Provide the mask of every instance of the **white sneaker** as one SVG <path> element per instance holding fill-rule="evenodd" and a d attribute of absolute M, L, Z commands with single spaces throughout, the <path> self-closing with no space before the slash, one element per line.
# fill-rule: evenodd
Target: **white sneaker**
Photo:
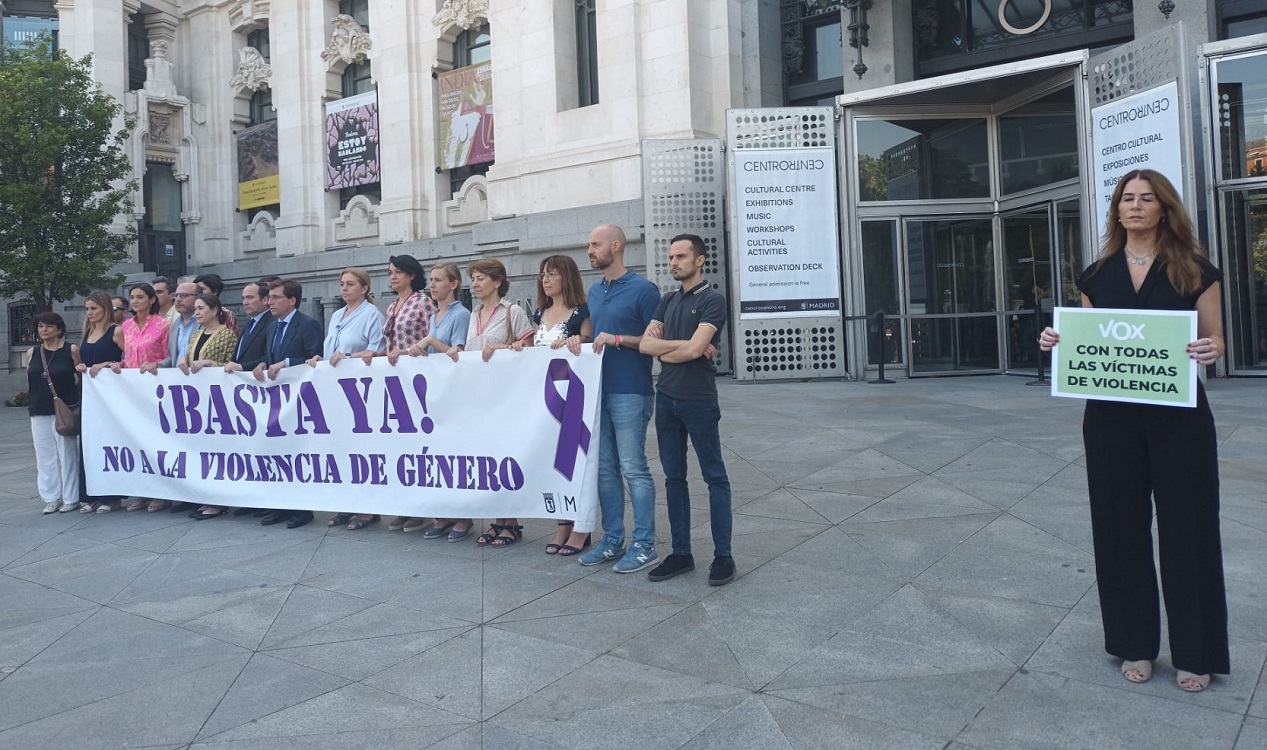
<path fill-rule="evenodd" d="M 62 503 L 60 499 L 53 501 L 47 502 L 44 507 L 43 512 L 45 515 L 57 512 Z"/>
<path fill-rule="evenodd" d="M 66 504 L 61 507 L 59 511 L 61 513 L 69 513 L 78 511 L 80 508 L 81 502 L 73 502 L 75 503 Z"/>

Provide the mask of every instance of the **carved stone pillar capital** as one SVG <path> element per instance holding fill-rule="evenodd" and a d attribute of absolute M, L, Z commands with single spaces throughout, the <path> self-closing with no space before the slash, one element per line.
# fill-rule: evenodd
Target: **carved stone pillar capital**
<path fill-rule="evenodd" d="M 269 87 L 272 73 L 271 67 L 258 50 L 247 45 L 239 50 L 239 62 L 237 70 L 230 82 L 230 86 L 236 91 L 240 91 L 244 89 L 255 91 Z"/>
<path fill-rule="evenodd" d="M 338 14 L 330 21 L 333 28 L 330 40 L 321 54 L 322 58 L 329 66 L 340 60 L 348 64 L 362 63 L 373 45 L 369 35 L 353 17 L 343 14 Z"/>
<path fill-rule="evenodd" d="M 433 25 L 442 30 L 455 26 L 467 30 L 479 27 L 488 20 L 489 10 L 489 0 L 445 0 L 443 7 L 432 19 Z"/>

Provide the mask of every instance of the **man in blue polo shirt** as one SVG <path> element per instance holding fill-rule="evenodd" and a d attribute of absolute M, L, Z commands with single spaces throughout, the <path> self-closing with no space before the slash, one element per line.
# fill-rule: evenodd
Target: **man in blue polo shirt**
<path fill-rule="evenodd" d="M 594 548 L 580 557 L 581 565 L 595 565 L 615 559 L 617 573 L 632 573 L 654 564 L 657 558 L 655 547 L 655 490 L 645 453 L 646 431 L 653 411 L 652 358 L 639 353 L 639 343 L 660 298 L 657 287 L 624 266 L 625 233 L 619 226 L 604 224 L 592 229 L 588 239 L 588 255 L 593 268 L 602 270 L 604 277 L 589 289 L 588 303 L 594 338 L 593 351 L 604 352 L 602 371 L 601 430 L 598 487 L 603 536 Z M 626 552 L 624 520 L 624 481 L 628 482 L 634 522 L 631 545 Z"/>
<path fill-rule="evenodd" d="M 690 506 L 687 479 L 687 438 L 694 448 L 709 494 L 710 520 L 715 553 L 707 582 L 716 587 L 733 581 L 736 570 L 731 552 L 732 521 L 731 490 L 722 454 L 719 432 L 720 415 L 714 359 L 726 318 L 726 301 L 701 275 L 708 249 L 700 236 L 682 233 L 671 240 L 668 257 L 671 276 L 682 284 L 680 289 L 664 294 L 641 341 L 639 350 L 660 359 L 662 367 L 656 386 L 657 393 L 655 411 L 660 460 L 666 477 L 666 496 L 672 539 L 672 553 L 647 575 L 651 581 L 663 581 L 694 569 L 691 547 Z"/>

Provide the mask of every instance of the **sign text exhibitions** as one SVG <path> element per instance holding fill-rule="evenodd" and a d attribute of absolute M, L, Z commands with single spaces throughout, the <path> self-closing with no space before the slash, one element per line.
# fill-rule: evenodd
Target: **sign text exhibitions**
<path fill-rule="evenodd" d="M 585 351 L 579 356 L 545 348 L 498 352 L 486 363 L 479 353 L 463 354 L 456 364 L 444 356 L 402 357 L 395 367 L 380 359 L 367 366 L 359 361 L 286 368 L 276 381 L 257 382 L 250 373 L 227 374 L 215 367 L 187 376 L 174 369 L 159 370 L 157 376 L 133 370 L 85 378 L 83 432 L 86 477 L 90 493 L 144 496 L 206 504 L 430 517 L 525 517 L 571 519 L 584 531 L 596 524 L 601 356 Z"/>
<path fill-rule="evenodd" d="M 741 318 L 804 316 L 836 313 L 840 307 L 834 150 L 829 148 L 738 150 L 734 158 L 734 199 L 736 207 L 736 255 L 739 265 L 739 294 Z"/>
<path fill-rule="evenodd" d="M 1104 237 L 1109 206 L 1115 187 L 1121 176 L 1133 170 L 1150 169 L 1160 172 L 1170 180 L 1182 198 L 1185 180 L 1181 139 L 1181 108 L 1177 83 L 1171 82 L 1128 97 L 1121 98 L 1094 108 L 1092 118 L 1093 182 L 1098 236 Z"/>
<path fill-rule="evenodd" d="M 1154 311 L 1102 308 L 1058 308 L 1054 310 L 1053 326 L 1061 335 L 1052 355 L 1052 395 L 1068 397 L 1192 407 L 1196 404 L 1197 365 L 1187 354 L 1186 345 L 1197 338 L 1196 312 L 1192 311 Z"/>

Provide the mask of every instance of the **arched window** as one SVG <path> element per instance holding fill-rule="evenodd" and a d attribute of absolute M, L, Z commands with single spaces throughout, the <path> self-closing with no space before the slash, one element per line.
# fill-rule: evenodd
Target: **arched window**
<path fill-rule="evenodd" d="M 491 60 L 491 35 L 489 25 L 486 23 L 479 27 L 464 31 L 459 34 L 453 45 L 454 53 L 453 64 L 455 68 L 463 67 Z"/>
<path fill-rule="evenodd" d="M 369 31 L 369 4 L 368 0 L 340 0 L 339 5 L 339 13 L 350 16 L 360 24 L 364 30 Z"/>

